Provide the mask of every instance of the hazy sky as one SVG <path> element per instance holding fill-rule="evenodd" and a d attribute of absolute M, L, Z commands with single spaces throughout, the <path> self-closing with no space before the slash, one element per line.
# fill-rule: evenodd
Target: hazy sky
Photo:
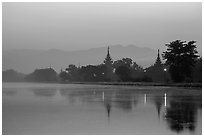
<path fill-rule="evenodd" d="M 121 44 L 124 45 L 133 44 L 142 47 L 149 47 L 155 49 L 160 48 L 160 49 L 164 48 L 165 43 L 169 43 L 170 41 L 178 39 L 185 40 L 196 40 L 197 42 L 199 52 L 201 53 L 202 41 L 202 3 L 194 3 L 189 3 L 3 3 L 3 49 L 17 49 L 21 48 L 32 49 L 49 49 L 56 48 L 54 49 L 73 50 L 88 49 L 94 47 L 101 47 L 109 45 Z"/>

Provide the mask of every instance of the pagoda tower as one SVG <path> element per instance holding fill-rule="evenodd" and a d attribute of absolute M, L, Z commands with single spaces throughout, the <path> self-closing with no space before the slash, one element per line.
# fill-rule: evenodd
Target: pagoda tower
<path fill-rule="evenodd" d="M 107 67 L 111 68 L 113 63 L 111 56 L 110 57 L 109 46 L 108 49 L 107 55 L 104 61 L 104 63 Z"/>
<path fill-rule="evenodd" d="M 158 48 L 158 53 L 157 58 L 155 64 L 155 65 L 159 66 L 163 65 L 162 64 L 160 57 L 159 50 Z"/>
<path fill-rule="evenodd" d="M 105 66 L 107 67 L 106 74 L 106 79 L 111 81 L 112 80 L 113 72 L 113 62 L 111 56 L 110 57 L 109 46 L 108 48 L 107 55 L 104 61 Z"/>

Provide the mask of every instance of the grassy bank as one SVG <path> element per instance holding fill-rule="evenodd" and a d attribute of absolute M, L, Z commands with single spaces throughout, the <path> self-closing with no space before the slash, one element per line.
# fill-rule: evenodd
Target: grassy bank
<path fill-rule="evenodd" d="M 84 84 L 101 85 L 115 85 L 132 86 L 161 86 L 178 87 L 187 87 L 192 88 L 190 87 L 198 88 L 202 88 L 202 83 L 163 83 L 147 82 L 59 82 L 55 81 L 57 82 L 4 82 L 7 83 L 42 83 L 47 84 L 45 83 L 50 84 Z"/>
<path fill-rule="evenodd" d="M 89 84 L 104 85 L 117 85 L 132 86 L 163 86 L 178 87 L 193 87 L 202 88 L 202 83 L 162 83 L 146 82 L 68 82 L 71 84 Z"/>

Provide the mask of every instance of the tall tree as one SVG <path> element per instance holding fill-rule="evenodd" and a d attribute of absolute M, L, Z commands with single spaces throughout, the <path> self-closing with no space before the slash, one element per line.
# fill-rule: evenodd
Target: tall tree
<path fill-rule="evenodd" d="M 131 58 L 124 58 L 121 60 L 114 61 L 113 65 L 116 70 L 119 66 L 125 66 L 129 68 L 132 67 L 133 63 Z"/>
<path fill-rule="evenodd" d="M 47 68 L 43 69 L 37 69 L 33 72 L 27 75 L 26 78 L 27 81 L 40 82 L 56 82 L 58 80 L 58 76 L 56 71 L 52 68 Z"/>
<path fill-rule="evenodd" d="M 59 75 L 59 76 L 61 80 L 61 81 L 65 82 L 65 81 L 69 80 L 69 74 L 65 71 L 61 71 Z"/>
<path fill-rule="evenodd" d="M 187 44 L 186 41 L 176 40 L 172 42 L 171 42 L 168 44 L 166 44 L 167 48 L 167 51 L 163 52 L 163 58 L 166 59 L 165 65 L 169 65 L 169 70 L 171 77 L 174 82 L 181 82 L 188 79 L 192 79 L 192 69 L 195 63 L 198 56 L 197 54 L 195 41 L 189 41 Z"/>
<path fill-rule="evenodd" d="M 133 62 L 132 69 L 134 70 L 143 72 L 144 71 L 142 67 L 135 62 Z"/>
<path fill-rule="evenodd" d="M 124 58 L 121 60 L 114 61 L 113 65 L 115 69 L 115 73 L 119 78 L 121 81 L 129 81 L 131 80 L 132 66 L 132 59 L 130 58 Z"/>
<path fill-rule="evenodd" d="M 79 73 L 78 69 L 79 70 L 75 65 L 71 64 L 67 67 L 69 68 L 66 68 L 66 71 L 68 71 L 69 79 L 71 81 L 79 81 L 80 77 Z"/>
<path fill-rule="evenodd" d="M 195 64 L 195 66 L 193 70 L 193 78 L 194 82 L 202 82 L 202 58 L 200 58 L 202 57 L 198 58 Z"/>
<path fill-rule="evenodd" d="M 121 65 L 121 66 L 118 67 L 115 72 L 119 77 L 122 81 L 131 81 L 131 72 L 130 68 L 129 68 L 126 66 Z"/>

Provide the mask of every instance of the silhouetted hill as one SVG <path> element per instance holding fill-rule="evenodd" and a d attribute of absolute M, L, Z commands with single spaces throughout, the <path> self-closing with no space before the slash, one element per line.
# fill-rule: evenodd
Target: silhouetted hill
<path fill-rule="evenodd" d="M 25 81 L 36 82 L 55 82 L 59 79 L 57 79 L 57 76 L 58 78 L 57 73 L 54 69 L 50 68 L 46 68 L 44 69 L 37 69 L 33 72 L 27 75 L 26 75 L 25 79 L 27 80 Z"/>
<path fill-rule="evenodd" d="M 25 74 L 20 73 L 12 69 L 8 69 L 10 70 L 6 70 L 2 72 L 2 81 L 5 82 L 20 82 L 25 81 L 24 78 L 25 78 Z"/>
<path fill-rule="evenodd" d="M 52 67 L 58 72 L 60 71 L 61 67 L 64 69 L 70 64 L 81 65 L 85 65 L 90 64 L 95 65 L 103 63 L 107 53 L 107 47 L 102 47 L 98 48 L 92 48 L 87 50 L 71 51 L 66 51 L 54 49 L 48 50 L 14 50 L 3 50 L 2 64 L 3 70 L 10 69 L 14 69 L 20 72 L 26 73 L 30 73 L 34 71 L 36 69 L 48 67 Z M 110 54 L 112 58 L 114 61 L 126 57 L 132 58 L 134 62 L 135 61 L 140 65 L 144 67 L 147 67 L 154 63 L 156 59 L 157 55 L 157 51 L 152 49 L 148 48 L 137 47 L 133 45 L 124 46 L 118 45 L 112 45 L 114 46 L 110 46 Z"/>

